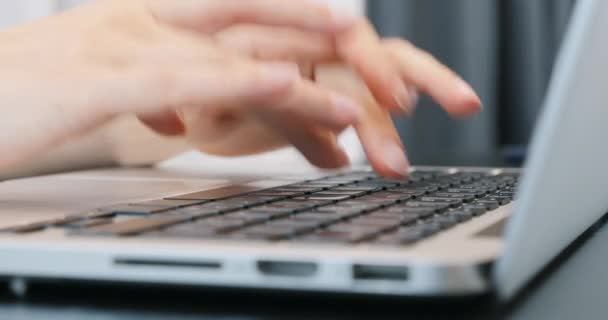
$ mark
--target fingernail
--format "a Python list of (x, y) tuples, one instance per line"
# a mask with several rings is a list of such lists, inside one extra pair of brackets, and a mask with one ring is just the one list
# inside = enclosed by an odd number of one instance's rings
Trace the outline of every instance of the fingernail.
[(401, 147), (397, 144), (389, 144), (385, 147), (384, 154), (385, 163), (390, 170), (404, 177), (408, 176), (410, 165), (405, 153)]
[(412, 111), (415, 110), (419, 102), (420, 97), (417, 89), (412, 87), (409, 87), (409, 93), (411, 102), (410, 106), (411, 106), (410, 108)]
[(474, 103), (476, 103), (479, 108), (483, 110), (483, 106), (481, 102), (481, 100), (478, 95), (472, 87), (466, 81), (462, 80), (460, 85), (460, 89), (459, 89), (462, 95), (465, 96), (469, 97)]
[(357, 22), (359, 18), (357, 15), (350, 13), (346, 10), (342, 8), (338, 8), (330, 7), (330, 10), (332, 17), (333, 24), (337, 31), (342, 31), (350, 28), (354, 26)]
[(292, 63), (266, 63), (261, 65), (260, 76), (260, 84), (263, 88), (262, 91), (266, 89), (271, 90), (278, 88), (276, 87), (288, 86), (300, 77), (299, 69), (297, 65)]
[(395, 98), (398, 107), (404, 111), (408, 115), (412, 113), (412, 102), (414, 98), (414, 97), (411, 96), (410, 91), (405, 85), (401, 85), (397, 87)]
[(345, 124), (353, 124), (360, 119), (361, 107), (352, 99), (340, 94), (332, 93), (330, 96), (331, 103), (332, 103), (336, 110), (336, 116), (339, 120)]

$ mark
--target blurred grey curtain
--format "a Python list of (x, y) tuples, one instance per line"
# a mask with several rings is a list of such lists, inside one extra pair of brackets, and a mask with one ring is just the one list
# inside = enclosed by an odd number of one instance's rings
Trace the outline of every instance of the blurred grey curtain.
[(431, 52), (439, 59), (457, 71), (478, 90), (484, 102), (485, 110), (481, 115), (469, 120), (454, 120), (447, 117), (440, 108), (427, 99), (423, 99), (415, 116), (412, 120), (395, 119), (405, 141), (409, 155), (414, 164), (485, 165), (501, 164), (503, 147), (514, 145), (527, 145), (542, 102), (555, 58), (575, 0), (368, 0), (368, 6), (371, 17), (383, 36), (400, 36)]

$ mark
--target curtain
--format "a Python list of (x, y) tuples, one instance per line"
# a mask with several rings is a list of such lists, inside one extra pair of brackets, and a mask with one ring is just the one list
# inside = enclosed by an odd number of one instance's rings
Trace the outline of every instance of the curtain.
[(404, 37), (420, 47), (429, 51), (465, 78), (479, 92), (484, 104), (484, 112), (474, 118), (465, 120), (451, 119), (429, 99), (422, 100), (415, 116), (411, 119), (394, 119), (406, 144), (409, 156), (414, 164), (443, 165), (503, 165), (506, 150), (518, 150), (512, 146), (525, 147), (528, 143), (543, 100), (554, 62), (575, 0), (368, 0), (369, 14), (382, 35)]

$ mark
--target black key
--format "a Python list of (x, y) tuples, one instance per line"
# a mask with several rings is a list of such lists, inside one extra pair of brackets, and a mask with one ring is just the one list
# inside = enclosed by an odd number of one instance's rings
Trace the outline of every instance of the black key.
[(460, 186), (457, 188), (453, 188), (453, 189), (472, 190), (482, 190), (486, 192), (487, 193), (494, 192), (498, 189), (494, 186), (490, 186), (474, 185), (462, 185), (464, 186)]
[(248, 186), (239, 185), (235, 185), (226, 187), (192, 193), (188, 194), (169, 197), (165, 198), (171, 200), (215, 200), (250, 193), (261, 190), (261, 188)]
[(342, 222), (353, 217), (348, 215), (327, 213), (328, 214), (319, 214), (305, 213), (301, 214), (291, 217), (294, 219), (300, 219), (303, 221), (317, 221), (324, 226), (328, 226), (334, 224)]
[(433, 207), (410, 207), (402, 205), (393, 206), (393, 207), (386, 208), (377, 212), (384, 212), (384, 211), (392, 213), (396, 213), (404, 215), (415, 215), (423, 219), (431, 216), (439, 212)]
[(454, 226), (460, 222), (456, 217), (449, 215), (442, 215), (444, 216), (435, 217), (432, 222), (438, 223), (441, 227), (443, 229), (447, 229), (453, 226)]
[(375, 203), (371, 203), (363, 201), (353, 200), (339, 202), (332, 205), (322, 207), (323, 210), (338, 210), (338, 208), (346, 209), (347, 210), (363, 212), (367, 211), (371, 211), (379, 209), (381, 205)]
[(262, 205), (285, 199), (288, 199), (285, 197), (269, 196), (253, 195), (245, 196), (230, 198), (230, 203), (233, 203), (237, 205), (251, 206)]
[(356, 232), (346, 231), (342, 231), (322, 230), (306, 236), (297, 238), (296, 237), (295, 241), (321, 243), (333, 243), (331, 242), (340, 243), (350, 243), (363, 241), (375, 237), (376, 233)]
[(308, 195), (294, 198), (294, 200), (307, 201), (336, 201), (345, 200), (351, 198), (351, 195), (345, 194), (326, 194), (315, 193)]
[(377, 243), (394, 244), (404, 244), (402, 245), (412, 244), (421, 240), (425, 238), (428, 234), (428, 232), (425, 232), (422, 228), (418, 227), (409, 227), (405, 228), (399, 229), (399, 231), (382, 237), (378, 239)]
[(511, 199), (516, 196), (516, 192), (506, 191), (500, 191), (496, 193), (496, 196), (506, 197), (510, 197)]
[(220, 217), (223, 219), (234, 219), (238, 218), (245, 219), (257, 219), (269, 221), (273, 219), (274, 219), (287, 216), (288, 215), (281, 215), (265, 213), (261, 213), (245, 211), (236, 211), (238, 212), (233, 212)]
[(407, 214), (391, 212), (383, 211), (379, 211), (364, 216), (365, 218), (386, 219), (394, 219), (398, 220), (400, 224), (406, 224), (415, 222), (420, 219), (421, 219), (421, 215), (417, 214)]
[(239, 231), (235, 236), (240, 238), (242, 236), (247, 239), (268, 240), (277, 240), (290, 237), (294, 235), (294, 233), (292, 229), (288, 227), (286, 228), (282, 228), (275, 226), (256, 226)]
[(267, 206), (269, 207), (282, 208), (294, 210), (300, 210), (306, 208), (311, 208), (322, 205), (328, 203), (328, 201), (321, 201), (307, 200), (303, 201), (295, 200), (288, 200), (286, 201), (282, 201), (273, 203)]
[(422, 224), (415, 226), (416, 227), (420, 228), (422, 232), (424, 232), (427, 236), (430, 235), (434, 234), (442, 230), (443, 226), (439, 223), (434, 221), (429, 221), (431, 222), (426, 222)]
[(482, 199), (482, 200), (489, 201), (494, 201), (498, 202), (501, 206), (504, 205), (505, 205), (511, 202), (511, 197), (497, 196), (490, 196)]
[(401, 189), (393, 190), (395, 189), (390, 189), (386, 191), (383, 192), (395, 194), (403, 196), (408, 196), (412, 198), (420, 197), (430, 193), (431, 192), (412, 190)]
[(455, 193), (446, 193), (440, 192), (432, 195), (432, 197), (446, 198), (453, 199), (458, 199), (464, 202), (470, 202), (476, 199), (476, 195), (475, 194)]
[(216, 219), (207, 219), (199, 221), (181, 224), (173, 228), (180, 230), (205, 230), (212, 231), (215, 233), (227, 233), (232, 232), (257, 223), (262, 223), (266, 220), (246, 219), (226, 219), (222, 220)]
[(329, 191), (344, 192), (354, 192), (352, 193), (371, 192), (377, 190), (382, 190), (378, 188), (373, 186), (368, 186), (352, 185), (348, 185), (346, 186), (338, 187), (330, 189)]
[(402, 223), (403, 219), (398, 218), (394, 219), (390, 219), (374, 217), (363, 217), (357, 218), (352, 220), (348, 222), (350, 224), (354, 227), (372, 227), (377, 229), (382, 232), (389, 230), (398, 228)]
[(277, 197), (288, 197), (302, 195), (306, 193), (307, 192), (284, 190), (263, 190), (265, 191), (260, 191), (249, 194), (248, 196), (253, 197), (272, 197), (276, 198)]
[(398, 202), (410, 200), (412, 197), (411, 195), (396, 193), (384, 192), (380, 192), (382, 193), (375, 193), (361, 197), (360, 197), (355, 200), (360, 201), (369, 201), (367, 200), (380, 201), (384, 200), (387, 202)]
[(153, 218), (137, 218), (108, 224), (86, 229), (77, 230), (75, 234), (98, 235), (103, 235), (126, 236), (133, 235), (144, 232), (158, 229), (183, 222), (183, 219), (166, 216), (160, 217)]
[(415, 191), (428, 193), (437, 192), (439, 189), (438, 185), (420, 184), (412, 184), (410, 185), (393, 188), (390, 189), (390, 191), (402, 191), (400, 190), (407, 191)]
[(219, 215), (223, 211), (216, 209), (207, 209), (196, 207), (187, 207), (183, 208), (169, 211), (158, 216), (168, 216), (181, 217), (185, 219), (189, 217), (192, 219), (206, 218), (215, 216)]
[(288, 219), (284, 219), (269, 223), (264, 226), (271, 228), (280, 228), (283, 230), (289, 229), (293, 235), (308, 233), (320, 228), (324, 225), (318, 222), (302, 221)]
[(452, 199), (437, 197), (423, 197), (419, 199), (420, 202), (437, 203), (446, 203), (450, 205), (452, 207), (457, 207), (461, 205), (464, 202), (458, 199)]
[(488, 192), (487, 190), (481, 189), (472, 189), (454, 188), (450, 188), (445, 191), (445, 192), (450, 193), (459, 193), (468, 194), (472, 195), (476, 197), (481, 197), (485, 196)]
[(500, 203), (495, 201), (483, 200), (478, 200), (474, 202), (471, 204), (485, 206), (485, 208), (489, 211), (497, 209), (500, 205)]
[(181, 225), (169, 227), (159, 231), (147, 232), (142, 234), (142, 236), (149, 237), (167, 237), (190, 238), (210, 238), (217, 237), (219, 233), (216, 229), (206, 228), (191, 228), (193, 227), (187, 228)]
[(450, 204), (448, 203), (438, 203), (430, 202), (414, 201), (410, 201), (405, 203), (406, 208), (407, 207), (416, 208), (430, 208), (434, 209), (434, 211), (438, 213), (446, 211), (450, 208)]
[(290, 217), (289, 220), (293, 221), (302, 222), (311, 222), (317, 223), (319, 227), (325, 227), (335, 223), (338, 222), (344, 218), (338, 217), (334, 217), (330, 216), (326, 217), (317, 215), (313, 215), (301, 214), (303, 215), (298, 215)]
[(447, 214), (450, 216), (455, 218), (459, 222), (463, 222), (467, 221), (471, 219), (475, 216), (473, 212), (470, 210), (452, 210), (454, 211), (449, 211)]
[(473, 214), (473, 216), (478, 216), (483, 214), (487, 212), (488, 210), (486, 206), (484, 205), (480, 205), (473, 204), (469, 205), (465, 205), (460, 209), (466, 211), (467, 211)]

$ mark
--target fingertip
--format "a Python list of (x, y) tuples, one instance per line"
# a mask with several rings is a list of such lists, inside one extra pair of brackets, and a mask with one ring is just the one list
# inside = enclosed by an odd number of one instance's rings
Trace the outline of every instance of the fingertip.
[(382, 146), (374, 152), (369, 154), (369, 160), (373, 168), (380, 176), (391, 179), (406, 179), (409, 175), (411, 165), (404, 150), (399, 144), (393, 143), (387, 143), (386, 145)]

